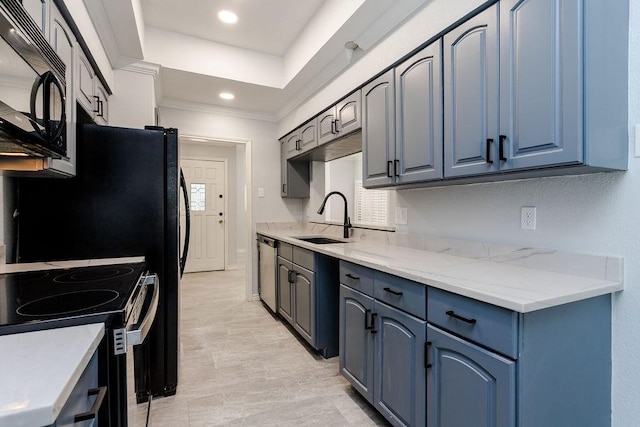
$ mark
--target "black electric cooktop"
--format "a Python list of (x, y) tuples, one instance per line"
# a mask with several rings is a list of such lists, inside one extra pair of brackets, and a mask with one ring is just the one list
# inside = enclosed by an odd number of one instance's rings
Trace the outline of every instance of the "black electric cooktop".
[(139, 279), (145, 270), (145, 262), (120, 264), (1, 274), (0, 279), (0, 335), (15, 332), (48, 328), (48, 324), (66, 320), (68, 325), (72, 324), (87, 323), (87, 318), (95, 318), (95, 321), (103, 321), (101, 317), (124, 310)]

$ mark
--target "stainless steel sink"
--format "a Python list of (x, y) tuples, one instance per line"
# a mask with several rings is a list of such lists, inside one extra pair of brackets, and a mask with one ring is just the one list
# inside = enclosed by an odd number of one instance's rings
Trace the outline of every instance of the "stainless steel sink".
[(327, 237), (295, 237), (296, 239), (311, 243), (318, 244), (325, 244), (342, 243), (346, 243), (346, 242)]

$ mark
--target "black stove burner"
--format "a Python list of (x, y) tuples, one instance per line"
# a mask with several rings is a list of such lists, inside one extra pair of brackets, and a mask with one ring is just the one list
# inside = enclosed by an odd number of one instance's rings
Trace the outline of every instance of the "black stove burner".
[(40, 279), (42, 279), (48, 276), (49, 276), (49, 272), (45, 270), (41, 271), (39, 271), (25, 272), (19, 273), (21, 282), (24, 283), (32, 281), (36, 281)]
[(21, 272), (0, 274), (0, 336), (10, 333), (25, 332), (46, 328), (96, 322), (110, 321), (123, 322), (126, 318), (129, 301), (140, 278), (144, 273), (146, 266), (144, 262), (136, 262), (95, 266), (64, 268), (41, 271)]
[(83, 270), (67, 272), (56, 277), (53, 280), (58, 283), (83, 283), (104, 280), (124, 276), (133, 272), (133, 268), (123, 267), (102, 267), (100, 268), (87, 268)]
[(67, 315), (83, 311), (87, 311), (106, 304), (118, 298), (119, 294), (117, 291), (105, 289), (98, 289), (94, 290), (85, 290), (52, 295), (29, 302), (19, 307), (16, 312), (23, 316), (54, 316)]

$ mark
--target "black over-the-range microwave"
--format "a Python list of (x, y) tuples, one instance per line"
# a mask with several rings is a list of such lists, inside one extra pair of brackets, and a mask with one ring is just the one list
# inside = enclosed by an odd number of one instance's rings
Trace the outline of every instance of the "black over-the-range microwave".
[(66, 93), (65, 64), (56, 53), (18, 0), (0, 0), (0, 158), (15, 156), (62, 158), (67, 157), (65, 99)]

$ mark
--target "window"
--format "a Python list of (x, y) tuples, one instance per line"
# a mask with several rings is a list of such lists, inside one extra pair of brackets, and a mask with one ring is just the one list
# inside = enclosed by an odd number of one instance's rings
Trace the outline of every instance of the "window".
[(378, 226), (389, 226), (388, 217), (389, 191), (385, 190), (372, 190), (362, 188), (362, 180), (355, 180), (355, 200), (354, 223)]
[(191, 194), (190, 199), (191, 211), (205, 211), (206, 207), (206, 184), (202, 183), (193, 183), (190, 185), (191, 189)]

